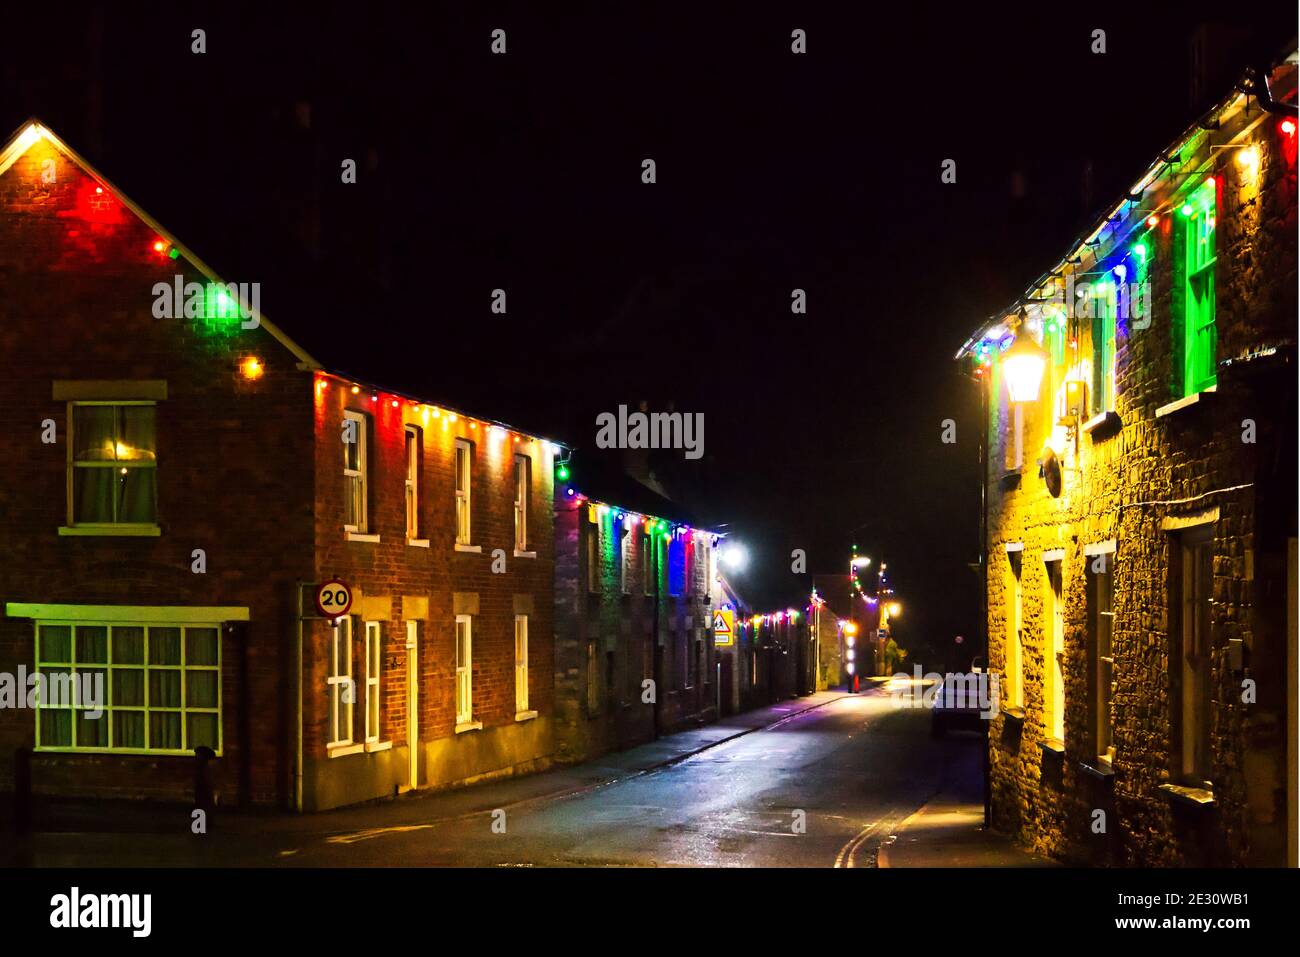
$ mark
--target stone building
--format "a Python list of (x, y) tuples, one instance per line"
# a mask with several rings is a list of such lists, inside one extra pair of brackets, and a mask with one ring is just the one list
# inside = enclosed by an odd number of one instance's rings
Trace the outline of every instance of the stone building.
[[(1002, 677), (1002, 706), (989, 737), (993, 823), (1036, 849), (1070, 861), (1134, 865), (1282, 863), (1295, 830), (1297, 193), (1294, 53), (1264, 78), (1254, 75), (1176, 140), (1021, 299), (983, 324), (958, 353), (988, 390), (986, 583), (990, 664)], [(1013, 364), (1035, 368), (1045, 371), (1036, 385)]]
[[(0, 150), (1, 391), (14, 427), (0, 431), (0, 444), (10, 465), (0, 482), (5, 542), (0, 557), (0, 788), (12, 787), (15, 752), (32, 747), (32, 782), (38, 794), (185, 800), (193, 792), (195, 747), (215, 751), (210, 771), (221, 801), (314, 809), (541, 768), (552, 756), (553, 458), (556, 448), (536, 436), (331, 372), (255, 308), (256, 297), (232, 291), (207, 265), (43, 125), (32, 121)], [(34, 700), (2, 694), (23, 673), (100, 681), (100, 700)], [(315, 585), (334, 579), (351, 586), (352, 605), (344, 614), (317, 611)], [(164, 302), (178, 283), (187, 302)]]
[(717, 719), (719, 680), (712, 628), (715, 551), (718, 535), (692, 525), (682, 511), (650, 489), (626, 476), (598, 476), (585, 473), (555, 484), (555, 638), (554, 669), (557, 761), (571, 763), (650, 741), (661, 735)]

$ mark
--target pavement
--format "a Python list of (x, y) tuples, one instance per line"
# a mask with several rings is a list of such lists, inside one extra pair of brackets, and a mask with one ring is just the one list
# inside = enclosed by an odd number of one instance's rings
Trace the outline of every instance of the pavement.
[(955, 781), (900, 824), (895, 835), (878, 849), (878, 866), (882, 868), (952, 868), (1047, 867), (1058, 866), (1055, 862), (1022, 848), (1007, 837), (984, 829), (983, 793), (973, 793), (981, 779), (967, 776)]
[(117, 802), (57, 802), (36, 808), (37, 831), (13, 862), (44, 866), (288, 866), (292, 867), (387, 866), (563, 867), (576, 866), (752, 866), (870, 867), (878, 852), (927, 802), (973, 774), (978, 789), (979, 739), (931, 738), (928, 711), (900, 708), (883, 687), (875, 685), (854, 696), (835, 691), (789, 700), (578, 765), (441, 792), (416, 792), (368, 804), (308, 815), (217, 808), (204, 836), (190, 834), (190, 808)]

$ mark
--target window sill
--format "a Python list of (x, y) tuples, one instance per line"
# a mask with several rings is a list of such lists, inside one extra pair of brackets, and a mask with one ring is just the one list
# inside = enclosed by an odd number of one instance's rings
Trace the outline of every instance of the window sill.
[(481, 721), (470, 721), (462, 723), (456, 725), (454, 729), (454, 734), (458, 734), (480, 730), (484, 727)]
[(1039, 742), (1040, 748), (1044, 755), (1051, 754), (1058, 756), (1064, 756), (1065, 752), (1065, 743), (1059, 739), (1053, 738), (1048, 738)]
[(1171, 415), (1184, 409), (1192, 407), (1202, 402), (1205, 398), (1217, 390), (1217, 386), (1212, 386), (1205, 390), (1193, 393), (1183, 398), (1157, 408), (1155, 415), (1157, 419)]
[(531, 720), (538, 717), (538, 712), (534, 710), (530, 710), (528, 711), (518, 712), (515, 716), (515, 722), (521, 722)]
[(482, 552), (482, 547), (478, 545), (471, 545), (456, 543), (454, 547), (456, 552), (477, 554)]
[(406, 545), (411, 547), (430, 548), (430, 540), (426, 539), (414, 539), (408, 538), (406, 541)]
[(365, 752), (370, 753), (380, 752), (390, 750), (393, 745), (392, 740), (381, 742), (367, 742), (364, 747)]
[(538, 554), (534, 551), (527, 551), (515, 549), (513, 553), (515, 558), (524, 558), (535, 559)]
[(1171, 802), (1190, 807), (1204, 809), (1209, 809), (1215, 806), (1213, 790), (1166, 783), (1159, 786), (1159, 790), (1165, 794)]
[(353, 754), (361, 753), (364, 749), (364, 745), (359, 743), (354, 744), (333, 744), (327, 745), (327, 757), (331, 759)]
[(58, 536), (83, 537), (157, 537), (161, 535), (161, 528), (157, 525), (142, 525), (83, 524), (71, 526), (62, 526), (58, 528)]
[(1118, 430), (1121, 422), (1117, 413), (1113, 411), (1107, 411), (1099, 413), (1086, 421), (1081, 427), (1083, 432), (1090, 435), (1095, 442), (1115, 434)]
[(1002, 712), (1007, 719), (1023, 724), (1026, 717), (1026, 713), (1023, 707), (1014, 706), (1002, 709)]
[(357, 531), (345, 531), (345, 537), (347, 541), (370, 543), (378, 543), (382, 540), (379, 534), (362, 533)]
[(1079, 762), (1079, 768), (1082, 773), (1096, 780), (1107, 781), (1113, 780), (1116, 775), (1110, 762), (1099, 757), (1092, 762)]

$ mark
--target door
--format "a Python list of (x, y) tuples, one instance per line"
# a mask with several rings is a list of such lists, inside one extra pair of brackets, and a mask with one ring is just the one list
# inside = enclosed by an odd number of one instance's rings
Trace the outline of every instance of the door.
[(407, 789), (418, 788), (419, 747), (418, 732), (419, 716), (418, 681), (419, 665), (418, 642), (418, 624), (414, 621), (408, 621), (406, 646), (407, 658), (407, 738), (409, 760)]

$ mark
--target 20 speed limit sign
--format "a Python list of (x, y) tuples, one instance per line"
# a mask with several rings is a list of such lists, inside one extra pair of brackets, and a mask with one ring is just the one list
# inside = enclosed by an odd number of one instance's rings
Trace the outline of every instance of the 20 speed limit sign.
[(353, 600), (353, 596), (350, 586), (337, 578), (323, 583), (318, 586), (315, 595), (315, 602), (318, 612), (324, 617), (332, 619), (344, 616), (350, 611)]

